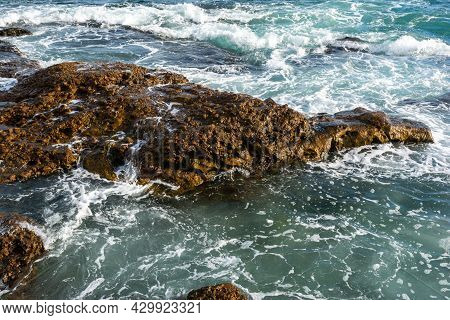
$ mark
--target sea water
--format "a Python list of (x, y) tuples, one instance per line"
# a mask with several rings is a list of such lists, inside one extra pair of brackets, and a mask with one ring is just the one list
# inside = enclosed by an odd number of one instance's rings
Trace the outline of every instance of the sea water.
[[(223, 90), (247, 93), (264, 99), (269, 97), (307, 114), (334, 112), (361, 107), (424, 122), (433, 132), (435, 144), (410, 146), (392, 144), (363, 147), (335, 154), (324, 162), (291, 168), (257, 179), (229, 178), (196, 192), (179, 197), (163, 198), (150, 194), (145, 186), (134, 185), (133, 181), (107, 182), (79, 168), (69, 173), (0, 187), (0, 211), (24, 213), (36, 219), (49, 253), (37, 263), (27, 285), (3, 296), (39, 299), (151, 299), (183, 297), (188, 290), (231, 280), (256, 299), (450, 299), (450, 4), (446, 1), (405, 0), (335, 1), (81, 1), (0, 1), (0, 27), (22, 26), (30, 29), (34, 35), (8, 39), (31, 58), (46, 66), (65, 61), (123, 61), (149, 67), (159, 67), (182, 73), (192, 81)], [(368, 43), (352, 43), (365, 51), (326, 54), (326, 46), (345, 36), (359, 37)], [(0, 79), (1, 90), (15, 86), (14, 79)]]

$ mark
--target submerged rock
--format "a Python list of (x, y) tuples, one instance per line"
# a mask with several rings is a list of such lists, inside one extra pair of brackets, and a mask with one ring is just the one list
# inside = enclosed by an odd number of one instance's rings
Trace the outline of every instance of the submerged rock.
[(6, 28), (0, 29), (0, 37), (14, 37), (27, 35), (31, 35), (32, 33), (28, 30), (22, 28), (10, 27), (11, 28)]
[(342, 38), (337, 39), (335, 43), (326, 45), (325, 54), (330, 54), (342, 52), (361, 52), (365, 53), (369, 52), (368, 48), (367, 46), (368, 42), (356, 37), (347, 36)]
[(0, 100), (8, 106), (0, 109), (0, 183), (24, 180), (73, 168), (80, 162), (88, 170), (108, 179), (133, 179), (143, 184), (157, 184), (182, 192), (196, 187), (226, 173), (237, 172), (247, 175), (258, 175), (291, 163), (322, 160), (331, 152), (373, 143), (400, 142), (432, 142), (431, 131), (425, 126), (417, 122), (390, 117), (380, 112), (372, 112), (361, 108), (332, 115), (323, 114), (310, 118), (270, 99), (264, 101), (247, 95), (218, 91), (191, 83), (182, 75), (160, 70), (151, 70), (133, 65), (119, 63), (99, 64), (77, 63), (64, 63), (43, 69), (24, 79), (8, 92), (0, 92)]
[(45, 251), (42, 239), (33, 231), (29, 227), (33, 222), (28, 218), (15, 214), (8, 215), (0, 213), (0, 287), (5, 286), (11, 288), (15, 286), (30, 270), (34, 261), (41, 257)]
[(0, 40), (0, 52), (3, 56), (4, 55), (7, 53), (11, 53), (18, 56), (21, 56), (22, 54), (21, 52), (17, 47), (6, 41)]
[(440, 107), (438, 106), (449, 107), (450, 105), (450, 92), (448, 92), (441, 95), (432, 97), (428, 97), (424, 99), (418, 100), (420, 99), (406, 99), (399, 102), (399, 105), (403, 106), (404, 105), (416, 105), (427, 106)]
[(239, 288), (234, 285), (230, 283), (224, 283), (226, 284), (221, 284), (213, 286), (209, 286), (200, 288), (201, 289), (194, 290), (188, 293), (187, 298), (189, 300), (248, 300), (248, 298)]
[(360, 38), (356, 37), (349, 36), (345, 36), (345, 37), (337, 39), (337, 41), (348, 41), (362, 43), (366, 43), (368, 42)]
[(31, 74), (40, 68), (39, 63), (36, 61), (28, 59), (24, 57), (20, 50), (15, 46), (5, 41), (0, 40), (0, 78), (13, 78), (20, 79)]

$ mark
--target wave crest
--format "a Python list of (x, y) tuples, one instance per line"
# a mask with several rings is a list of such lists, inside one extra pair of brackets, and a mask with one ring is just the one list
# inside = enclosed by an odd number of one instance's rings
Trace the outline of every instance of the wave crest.
[(411, 36), (406, 35), (401, 37), (396, 40), (387, 42), (378, 46), (375, 46), (374, 51), (377, 52), (383, 52), (389, 55), (412, 56), (410, 55), (427, 56), (439, 55), (444, 56), (450, 56), (450, 46), (440, 40), (432, 39), (422, 40), (418, 40)]

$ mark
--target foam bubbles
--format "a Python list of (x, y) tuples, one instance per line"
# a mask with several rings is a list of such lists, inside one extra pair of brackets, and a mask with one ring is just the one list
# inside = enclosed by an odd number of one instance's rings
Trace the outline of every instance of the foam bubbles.
[(439, 241), (439, 243), (440, 247), (444, 249), (448, 255), (450, 252), (450, 237), (443, 239)]

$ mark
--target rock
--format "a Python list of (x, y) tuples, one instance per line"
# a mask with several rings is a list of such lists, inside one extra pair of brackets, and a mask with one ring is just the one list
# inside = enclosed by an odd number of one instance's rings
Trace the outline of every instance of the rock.
[(32, 33), (28, 30), (21, 28), (17, 28), (12, 27), (8, 28), (0, 29), (0, 37), (14, 37), (27, 35), (31, 35)]
[(328, 44), (325, 49), (324, 53), (329, 54), (331, 54), (343, 52), (358, 52), (367, 53), (369, 52), (368, 49), (354, 46), (338, 45), (334, 45)]
[(113, 181), (117, 179), (117, 175), (114, 171), (114, 167), (108, 157), (107, 152), (103, 151), (95, 151), (91, 152), (84, 156), (82, 166), (87, 170), (92, 173), (97, 174), (106, 179)]
[(325, 51), (326, 54), (332, 54), (342, 52), (361, 52), (365, 53), (369, 52), (367, 44), (368, 42), (359, 38), (347, 36), (336, 40), (336, 43), (327, 45)]
[(5, 41), (0, 40), (0, 78), (13, 78), (20, 79), (27, 76), (31, 74), (40, 68), (39, 63), (36, 61), (25, 58), (17, 47)]
[(15, 214), (8, 215), (0, 213), (0, 290), (2, 286), (13, 288), (30, 270), (34, 261), (41, 257), (45, 251), (42, 239), (33, 231), (26, 226), (34, 224), (31, 219)]
[[(66, 63), (44, 69), (25, 79), (8, 92), (0, 93), (0, 101), (15, 102), (14, 106), (0, 109), (0, 123), (10, 129), (0, 131), (0, 182), (10, 182), (48, 175), (63, 170), (68, 170), (76, 165), (82, 150), (108, 150), (111, 143), (120, 132), (126, 132), (133, 138), (136, 134), (136, 123), (157, 113), (155, 104), (150, 97), (148, 88), (156, 85), (187, 81), (183, 76), (166, 72), (150, 71), (142, 67), (122, 64), (106, 64), (96, 65), (76, 63)], [(96, 173), (105, 174), (107, 170), (94, 166), (88, 158), (84, 163)], [(125, 143), (134, 139), (125, 137)], [(102, 158), (97, 152), (96, 159)], [(111, 162), (117, 164), (121, 159)]]
[(380, 112), (372, 112), (361, 108), (332, 115), (323, 114), (310, 118), (270, 99), (262, 100), (246, 95), (213, 90), (190, 82), (182, 75), (160, 70), (151, 70), (133, 65), (118, 63), (64, 63), (43, 69), (24, 79), (7, 92), (0, 92), (0, 100), (7, 105), (0, 109), (0, 176), (0, 183), (21, 181), (40, 176), (44, 176), (75, 167), (80, 162), (88, 170), (108, 179), (131, 179), (128, 173), (120, 168), (134, 166), (133, 179), (142, 184), (151, 184), (157, 189), (169, 187), (179, 193), (189, 190), (231, 172), (247, 175), (261, 175), (268, 171), (296, 162), (324, 160), (330, 152), (374, 143), (399, 142), (411, 143), (432, 142), (431, 131), (425, 126), (417, 122), (390, 117)]
[(427, 106), (438, 107), (442, 106), (446, 111), (449, 106), (450, 108), (450, 92), (448, 92), (441, 95), (432, 97), (428, 97), (424, 99), (419, 100), (417, 99), (406, 99), (399, 102), (398, 104), (402, 106), (407, 105), (414, 105)]
[(337, 41), (346, 41), (362, 43), (366, 43), (368, 42), (364, 40), (356, 37), (349, 36), (345, 36), (345, 37), (337, 39)]
[(239, 288), (234, 285), (230, 283), (224, 283), (226, 284), (221, 284), (213, 286), (209, 286), (194, 290), (188, 293), (187, 298), (189, 300), (248, 300), (248, 298)]
[(20, 50), (15, 46), (6, 41), (0, 40), (0, 53), (4, 54), (7, 53), (11, 53), (16, 55), (17, 56), (21, 56), (22, 54)]
[(385, 114), (381, 112), (372, 112), (362, 108), (358, 108), (350, 111), (340, 112), (333, 115), (323, 114), (310, 119), (311, 124), (316, 132), (305, 144), (306, 153), (310, 156), (309, 160), (322, 160), (328, 153), (350, 148), (359, 147), (365, 145), (393, 142), (416, 143), (433, 141), (430, 130), (420, 123), (395, 117), (389, 117)]

